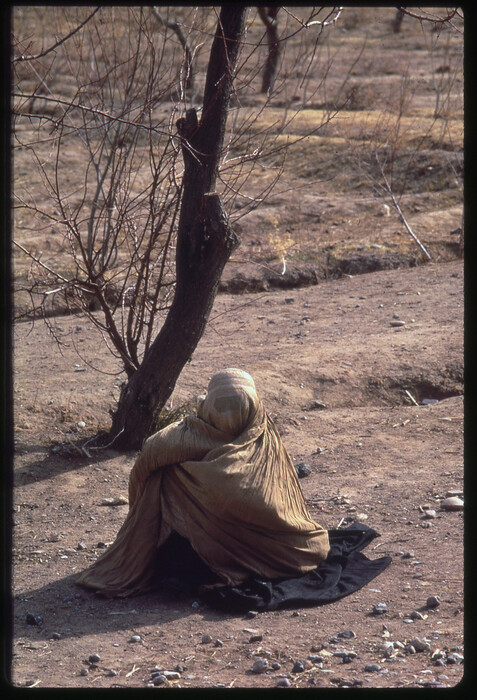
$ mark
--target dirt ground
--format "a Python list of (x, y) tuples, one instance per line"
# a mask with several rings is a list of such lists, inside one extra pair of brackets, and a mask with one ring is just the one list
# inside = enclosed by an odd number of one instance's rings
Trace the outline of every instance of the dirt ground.
[[(436, 651), (463, 653), (463, 513), (442, 511), (439, 504), (449, 491), (463, 489), (462, 262), (456, 262), (349, 277), (306, 288), (242, 297), (219, 295), (212, 322), (175, 392), (173, 405), (178, 405), (203, 391), (210, 375), (220, 367), (239, 366), (252, 374), (269, 411), (275, 417), (293, 461), (309, 464), (313, 472), (300, 481), (312, 514), (324, 527), (333, 528), (354, 518), (364, 520), (382, 535), (368, 550), (369, 557), (392, 555), (392, 565), (366, 588), (328, 607), (264, 613), (254, 619), (217, 613), (191, 599), (170, 602), (158, 595), (109, 602), (75, 586), (75, 576), (101, 553), (100, 543), (112, 542), (127, 512), (127, 505), (102, 506), (102, 499), (127, 495), (128, 476), (135, 455), (91, 451), (91, 459), (79, 454), (67, 439), (76, 440), (81, 420), (86, 434), (101, 421), (110, 400), (111, 380), (79, 362), (72, 340), (82, 341), (82, 351), (108, 369), (111, 359), (80, 319), (64, 317), (59, 325), (66, 345), (60, 357), (43, 324), (20, 324), (15, 328), (16, 388), (14, 531), (14, 607), (13, 674), (15, 686), (35, 683), (40, 687), (145, 687), (154, 668), (184, 668), (175, 684), (184, 687), (273, 687), (285, 675), (294, 687), (314, 685), (419, 686), (433, 682), (448, 687), (462, 679), (463, 665), (435, 666), (430, 656)], [(417, 637), (429, 642), (431, 650), (409, 655), (398, 648), (396, 655), (384, 660), (380, 646), (385, 641), (407, 643)], [(282, 665), (278, 670), (260, 675), (250, 673), (255, 654)], [(293, 664), (313, 654), (325, 654), (323, 664), (292, 675)], [(331, 652), (344, 646), (358, 655), (346, 665)], [(386, 602), (387, 612), (377, 617), (370, 615), (373, 604)], [(353, 630), (355, 638), (331, 642), (342, 630)], [(430, 595), (441, 597), (437, 609), (425, 608)], [(264, 639), (250, 644), (249, 628), (258, 630)], [(439, 399), (428, 405), (412, 405), (406, 390), (420, 403), (425, 399)], [(43, 618), (39, 625), (27, 624), (27, 613)], [(96, 652), (101, 660), (91, 667), (85, 661)], [(382, 671), (367, 673), (364, 668), (376, 662)], [(409, 622), (411, 612), (420, 610), (424, 618)], [(425, 518), (423, 507), (437, 511), (434, 519)], [(406, 323), (400, 327), (390, 325), (396, 315)], [(327, 408), (312, 409), (314, 400), (322, 402)], [(202, 643), (203, 635), (211, 636), (212, 643)]]
[[(57, 315), (50, 319), (61, 346), (41, 320), (14, 323), (14, 482), (12, 522), (13, 632), (11, 643), (12, 678), (14, 686), (45, 688), (139, 688), (151, 685), (155, 667), (174, 673), (158, 687), (209, 688), (339, 687), (453, 687), (463, 678), (463, 511), (446, 511), (439, 504), (449, 493), (463, 491), (463, 264), (460, 237), (462, 195), (459, 185), (461, 112), (450, 113), (438, 145), (428, 142), (412, 172), (397, 163), (396, 173), (412, 182), (402, 199), (409, 222), (432, 255), (427, 264), (395, 214), (361, 182), (350, 144), (374, 124), (372, 110), (378, 95), (391, 95), (401, 82), (403, 59), (409, 60), (415, 89), (405, 147), (419, 131), (418, 119), (434, 110), (436, 95), (429, 86), (451, 72), (444, 67), (460, 53), (462, 38), (454, 35), (429, 57), (429, 35), (406, 20), (408, 31), (395, 35), (389, 31), (390, 7), (373, 21), (350, 14), (334, 37), (345, 61), (367, 35), (367, 48), (353, 72), (354, 108), (330, 127), (306, 162), (306, 145), (291, 158), (291, 168), (276, 194), (234, 224), (243, 242), (227, 266), (205, 335), (180, 377), (171, 400), (174, 410), (204, 392), (211, 374), (224, 367), (240, 367), (254, 376), (259, 394), (276, 422), (295, 465), (306, 463), (312, 472), (300, 480), (311, 514), (324, 528), (339, 528), (358, 519), (381, 533), (365, 552), (369, 557), (392, 556), (392, 564), (366, 588), (330, 606), (245, 615), (216, 613), (194, 597), (175, 600), (158, 593), (125, 600), (105, 600), (75, 586), (75, 579), (113, 540), (127, 513), (128, 504), (104, 505), (102, 500), (124, 498), (135, 455), (91, 448), (86, 441), (109, 426), (109, 411), (116, 403), (125, 374), (83, 315)], [(61, 237), (35, 225), (22, 210), (15, 214), (15, 237), (35, 250), (44, 250), (49, 264), (62, 254)], [(30, 265), (14, 250), (15, 311), (25, 312), (29, 298), (20, 291)], [(18, 189), (27, 170), (27, 151), (18, 150), (15, 166)], [(258, 674), (250, 671), (257, 656), (268, 660), (268, 671)], [(458, 99), (463, 85), (460, 78), (447, 87)], [(423, 643), (421, 652), (406, 646), (418, 637)], [(384, 614), (372, 614), (377, 603), (387, 604)], [(347, 664), (335, 651), (354, 652)], [(434, 608), (426, 602), (434, 595), (440, 600)], [(279, 258), (286, 247), (286, 271)]]

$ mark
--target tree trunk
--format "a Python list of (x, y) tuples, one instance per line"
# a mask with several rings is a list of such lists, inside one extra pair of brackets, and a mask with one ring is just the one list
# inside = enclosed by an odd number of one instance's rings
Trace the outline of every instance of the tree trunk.
[(171, 307), (161, 330), (144, 357), (142, 363), (123, 389), (113, 419), (109, 437), (115, 440), (115, 446), (125, 449), (138, 449), (151, 432), (155, 415), (166, 403), (186, 362), (190, 359), (202, 335), (212, 308), (223, 268), (239, 240), (230, 227), (219, 196), (214, 192), (220, 156), (224, 139), (229, 97), (241, 39), (243, 34), (246, 6), (226, 4), (222, 9), (211, 49), (205, 87), (202, 116), (199, 124), (195, 109), (188, 110), (186, 117), (177, 122), (178, 131), (182, 138), (185, 169), (180, 217), (178, 226), (176, 260), (176, 289)]
[(268, 43), (268, 54), (263, 73), (262, 80), (261, 92), (266, 93), (272, 90), (278, 70), (278, 66), (280, 54), (280, 47), (278, 33), (278, 22), (277, 17), (280, 7), (274, 6), (269, 7), (258, 7), (259, 15), (266, 27)]

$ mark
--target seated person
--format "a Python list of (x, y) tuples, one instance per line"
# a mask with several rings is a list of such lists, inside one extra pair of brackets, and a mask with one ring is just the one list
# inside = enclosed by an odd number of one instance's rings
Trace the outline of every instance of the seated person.
[(293, 578), (314, 570), (327, 556), (330, 548), (328, 532), (310, 518), (294, 467), (278, 433), (256, 392), (254, 381), (245, 371), (228, 369), (212, 376), (205, 399), (199, 404), (197, 413), (170, 425), (147, 439), (130, 475), (129, 488), (129, 512), (114, 542), (94, 564), (80, 575), (78, 583), (106, 596), (131, 596), (157, 588), (162, 577), (167, 575), (167, 563), (175, 553), (179, 557), (184, 541), (205, 573), (202, 581), (214, 585), (237, 586), (253, 576), (270, 580)]

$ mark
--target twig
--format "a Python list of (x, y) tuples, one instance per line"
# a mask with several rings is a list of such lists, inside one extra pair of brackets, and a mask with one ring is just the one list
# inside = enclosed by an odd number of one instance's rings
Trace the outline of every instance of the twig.
[(414, 405), (419, 406), (418, 402), (415, 399), (410, 392), (406, 389), (405, 392), (410, 399)]
[(379, 159), (377, 152), (375, 152), (375, 157), (382, 177), (385, 184), (384, 188), (388, 194), (400, 218), (406, 229), (422, 251), (428, 260), (432, 260), (430, 254), (412, 230), (405, 217), (397, 201), (393, 191), (384, 171), (383, 167)]

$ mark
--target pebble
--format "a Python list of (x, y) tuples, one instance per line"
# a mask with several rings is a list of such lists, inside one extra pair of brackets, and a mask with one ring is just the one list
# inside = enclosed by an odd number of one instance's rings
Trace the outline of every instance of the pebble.
[(387, 605), (384, 603), (378, 603), (372, 606), (372, 614), (374, 615), (378, 615), (383, 614), (388, 611), (387, 610)]
[(272, 670), (276, 670), (274, 671), (281, 669), (281, 664), (278, 662), (273, 662), (271, 666)]
[(323, 663), (324, 659), (323, 656), (317, 655), (311, 654), (313, 655), (309, 655), (308, 658), (312, 663), (316, 665), (317, 664)]
[(454, 652), (448, 655), (446, 661), (447, 664), (462, 664), (464, 660), (464, 659), (463, 655)]
[(169, 671), (165, 670), (162, 674), (165, 678), (167, 680), (171, 681), (175, 680), (179, 680), (181, 678), (181, 674), (179, 672), (175, 671)]
[(158, 686), (166, 684), (167, 682), (165, 675), (161, 674), (157, 674), (159, 675), (155, 675), (152, 681), (154, 686)]
[(302, 462), (295, 466), (296, 471), (299, 478), (303, 478), (309, 476), (311, 473), (311, 467), (307, 464), (306, 464)]
[(81, 420), (77, 422), (77, 427), (80, 429), (84, 429), (86, 427), (86, 423), (83, 421)]
[(439, 607), (440, 603), (440, 597), (436, 595), (433, 595), (428, 597), (426, 602), (426, 606), (431, 609)]
[(35, 615), (31, 613), (27, 613), (26, 618), (26, 623), (30, 625), (37, 626), (41, 626), (43, 622), (43, 617), (38, 615)]
[(80, 676), (87, 676), (89, 672), (87, 668), (82, 668), (80, 672)]
[(458, 497), (454, 496), (452, 497), (446, 498), (441, 501), (440, 506), (442, 509), (452, 511), (459, 511), (464, 509), (464, 503), (462, 499)]
[(295, 661), (294, 665), (292, 669), (292, 673), (300, 673), (304, 671), (305, 669), (303, 662), (299, 661)]
[(342, 658), (348, 658), (346, 657), (352, 658), (356, 658), (357, 654), (357, 653), (353, 651), (343, 650), (338, 650), (333, 652), (333, 656), (335, 657)]
[(133, 635), (129, 640), (130, 643), (136, 643), (141, 641), (141, 639), (140, 635)]
[(393, 327), (401, 327), (405, 325), (406, 325), (405, 321), (399, 320), (397, 319), (392, 321), (391, 320), (390, 325)]
[(251, 610), (247, 612), (246, 616), (248, 619), (252, 619), (256, 617), (259, 613), (257, 611)]
[(202, 636), (201, 643), (203, 644), (207, 644), (212, 642), (212, 638), (209, 634), (205, 634)]
[(252, 673), (259, 674), (263, 673), (267, 671), (269, 667), (269, 664), (267, 660), (261, 657), (257, 657), (255, 660), (251, 670)]
[(325, 409), (326, 408), (326, 404), (318, 400), (313, 400), (315, 401), (312, 401), (309, 407), (309, 410), (321, 409)]
[(100, 656), (96, 653), (94, 653), (89, 655), (88, 660), (91, 663), (96, 663), (100, 661)]
[(214, 644), (215, 647), (220, 647), (224, 646), (224, 642), (222, 640), (218, 639), (217, 638)]
[(108, 673), (106, 675), (109, 677), (114, 677), (118, 675), (118, 671), (114, 670), (115, 669), (110, 669)]
[(262, 641), (263, 639), (263, 635), (261, 634), (254, 634), (250, 636), (249, 643), (253, 643)]
[(287, 678), (282, 678), (277, 682), (276, 687), (284, 687), (286, 688), (291, 687), (291, 683), (289, 679)]
[(427, 510), (425, 510), (424, 515), (425, 518), (430, 519), (435, 519), (437, 516), (437, 514), (435, 510), (431, 509)]
[(423, 620), (427, 618), (420, 612), (416, 610), (411, 612), (410, 617), (414, 620), (416, 619)]
[(364, 668), (364, 672), (377, 672), (381, 671), (381, 667), (377, 664), (367, 664)]
[(344, 638), (349, 639), (357, 637), (353, 630), (344, 630), (340, 632), (337, 635), (338, 638)]
[(52, 633), (51, 638), (53, 640), (57, 640), (61, 639), (61, 635), (57, 632), (53, 632), (55, 633)]
[(428, 651), (432, 650), (429, 643), (424, 641), (417, 637), (413, 639), (410, 643), (418, 653), (421, 652)]
[(463, 496), (463, 490), (461, 489), (455, 489), (451, 490), (448, 490), (446, 493), (446, 498), (451, 497), (457, 497), (462, 498)]
[(83, 542), (79, 542), (77, 545), (76, 549), (80, 551), (83, 550), (87, 549), (87, 547)]

